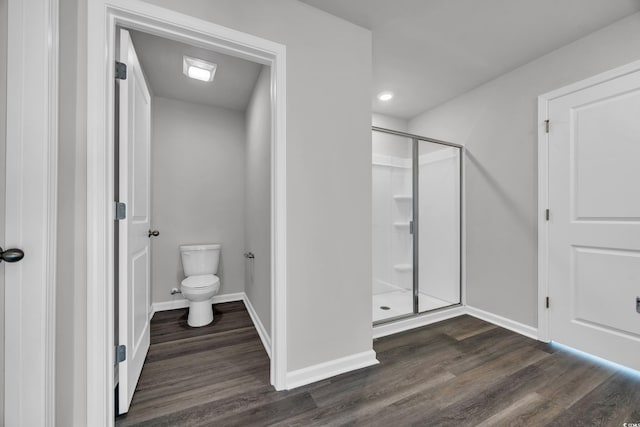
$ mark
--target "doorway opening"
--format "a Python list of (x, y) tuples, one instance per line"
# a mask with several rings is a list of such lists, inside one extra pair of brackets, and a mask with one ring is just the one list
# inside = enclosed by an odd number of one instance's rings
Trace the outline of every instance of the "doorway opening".
[[(251, 61), (268, 70), (268, 107), (270, 115), (267, 141), (269, 148), (269, 168), (268, 185), (271, 197), (267, 199), (270, 218), (268, 225), (270, 237), (268, 244), (269, 288), (266, 293), (269, 297), (268, 318), (270, 324), (271, 382), (277, 390), (285, 389), (286, 367), (286, 296), (285, 147), (285, 47), (279, 44), (184, 15), (142, 3), (116, 7), (105, 1), (92, 3), (89, 7), (89, 70), (88, 75), (89, 97), (88, 125), (91, 130), (88, 145), (88, 287), (87, 291), (88, 313), (87, 319), (88, 349), (87, 375), (89, 387), (87, 409), (92, 425), (112, 425), (114, 416), (115, 360), (122, 355), (114, 350), (115, 328), (116, 257), (115, 220), (118, 210), (114, 208), (115, 192), (115, 108), (117, 47), (115, 43), (117, 32), (122, 28), (240, 59)], [(108, 46), (106, 60), (101, 55), (101, 46)], [(180, 262), (176, 255), (173, 262), (179, 266)], [(147, 304), (146, 310), (150, 311), (154, 304)], [(242, 266), (246, 263), (241, 250)], [(186, 243), (197, 243), (195, 238)], [(230, 259), (238, 254), (227, 254)], [(141, 342), (139, 333), (138, 338), (135, 345)], [(128, 213), (135, 215), (135, 208)], [(152, 70), (144, 70), (150, 75)]]
[[(114, 228), (115, 233), (114, 344), (116, 348), (116, 400), (119, 415), (127, 412), (141, 375), (151, 340), (151, 329), (165, 327), (151, 320), (157, 312), (179, 310), (175, 326), (181, 329), (197, 328), (189, 336), (209, 337), (216, 333), (225, 311), (217, 304), (243, 300), (268, 355), (271, 353), (270, 296), (270, 208), (271, 204), (270, 177), (271, 150), (270, 91), (271, 70), (269, 66), (135, 30), (119, 27), (117, 32), (116, 125), (114, 187), (118, 210)], [(162, 381), (161, 375), (155, 375), (153, 381)]]

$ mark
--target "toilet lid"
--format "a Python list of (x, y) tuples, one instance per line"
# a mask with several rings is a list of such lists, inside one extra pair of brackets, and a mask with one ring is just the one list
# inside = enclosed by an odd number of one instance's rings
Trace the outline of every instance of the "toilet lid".
[(219, 279), (217, 276), (210, 274), (206, 275), (190, 276), (182, 281), (181, 285), (188, 288), (199, 288), (211, 286), (215, 285), (219, 283)]

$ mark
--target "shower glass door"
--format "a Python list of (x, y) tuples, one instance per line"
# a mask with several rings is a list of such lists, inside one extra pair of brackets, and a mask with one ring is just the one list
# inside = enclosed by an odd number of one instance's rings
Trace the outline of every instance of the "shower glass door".
[(418, 185), (418, 216), (419, 220), (417, 246), (418, 273), (417, 278), (419, 313), (453, 305), (460, 303), (460, 278), (461, 218), (460, 175), (461, 167), (460, 148), (422, 140), (418, 142)]
[(461, 147), (453, 144), (375, 127), (372, 135), (373, 279), (373, 323), (382, 323), (461, 303)]
[(412, 225), (413, 213), (413, 139), (381, 132), (373, 132), (372, 144), (373, 227), (372, 231), (373, 255), (373, 322), (379, 322), (414, 314), (413, 245)]

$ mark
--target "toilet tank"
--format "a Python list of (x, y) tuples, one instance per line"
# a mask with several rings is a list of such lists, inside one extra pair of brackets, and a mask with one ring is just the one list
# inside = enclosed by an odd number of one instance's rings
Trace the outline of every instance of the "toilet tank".
[(179, 247), (182, 261), (183, 269), (186, 277), (199, 275), (216, 274), (218, 270), (221, 247), (221, 244), (202, 244), (200, 245), (182, 245)]

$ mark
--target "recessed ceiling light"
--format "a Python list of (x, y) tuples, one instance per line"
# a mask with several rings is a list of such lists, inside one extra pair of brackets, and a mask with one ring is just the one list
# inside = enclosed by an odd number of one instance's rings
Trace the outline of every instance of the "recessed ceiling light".
[(191, 78), (202, 81), (209, 82), (213, 81), (217, 67), (217, 64), (211, 63), (200, 59), (183, 56), (183, 72), (186, 76)]
[(391, 92), (389, 91), (386, 91), (379, 93), (378, 96), (377, 96), (380, 101), (387, 101), (391, 100), (394, 96), (395, 95)]

